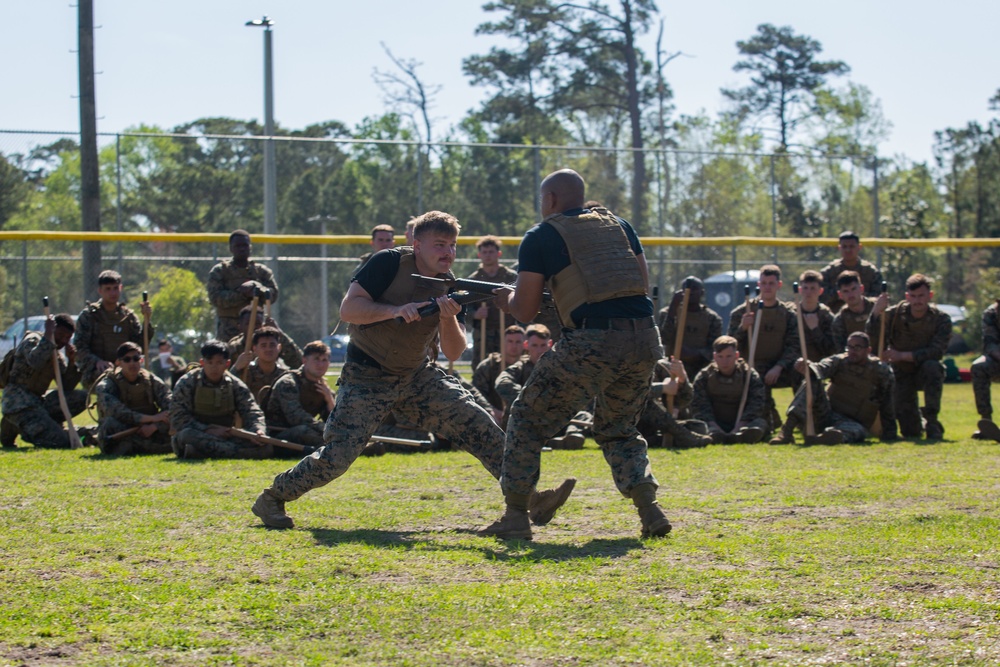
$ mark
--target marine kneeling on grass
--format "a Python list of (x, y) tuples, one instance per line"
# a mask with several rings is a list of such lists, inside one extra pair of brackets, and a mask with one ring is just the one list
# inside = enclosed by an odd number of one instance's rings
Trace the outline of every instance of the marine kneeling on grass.
[(262, 436), (267, 436), (264, 415), (245, 384), (227, 371), (230, 364), (227, 345), (215, 340), (204, 343), (201, 349), (200, 368), (191, 371), (182, 377), (174, 387), (170, 411), (171, 426), (176, 433), (172, 441), (173, 450), (179, 458), (246, 458), (259, 459), (273, 456), (273, 447), (269, 444), (260, 444), (231, 435), (231, 430), (236, 424), (237, 415), (241, 418), (243, 430)]
[(15, 440), (19, 434), (24, 441), (39, 447), (52, 448), (70, 448), (70, 436), (62, 425), (64, 418), (59, 402), (57, 390), (48, 390), (54, 379), (53, 352), (65, 349), (67, 361), (59, 357), (59, 369), (70, 414), (76, 416), (86, 408), (86, 391), (72, 389), (80, 382), (81, 374), (75, 363), (76, 350), (70, 342), (75, 329), (72, 317), (66, 313), (45, 319), (44, 333), (28, 332), (11, 355), (9, 373), (3, 388), (1, 407), (3, 416), (0, 422), (0, 441), (5, 448), (15, 447)]
[(142, 368), (142, 352), (139, 346), (132, 342), (125, 342), (118, 346), (116, 367), (106, 372), (97, 382), (96, 391), (99, 418), (97, 440), (102, 453), (113, 455), (144, 454), (162, 454), (171, 452), (169, 429), (171, 392), (160, 378)]

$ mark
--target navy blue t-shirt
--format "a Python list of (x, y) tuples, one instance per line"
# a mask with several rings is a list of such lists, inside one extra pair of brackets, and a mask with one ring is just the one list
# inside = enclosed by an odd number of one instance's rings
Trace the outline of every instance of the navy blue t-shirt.
[[(351, 282), (357, 282), (377, 302), (394, 280), (399, 270), (401, 257), (400, 249), (393, 248), (379, 251), (372, 255), (369, 259), (353, 278)], [(460, 324), (465, 324), (467, 307), (463, 307), (457, 318)]]
[[(518, 271), (523, 271), (541, 274), (548, 280), (570, 265), (569, 251), (563, 238), (552, 225), (542, 222), (527, 231), (521, 243), (518, 256)], [(632, 319), (653, 316), (653, 304), (645, 294), (617, 298), (597, 303), (581, 305), (571, 313), (572, 320), (578, 324), (585, 318), (591, 317), (608, 318), (628, 318)], [(638, 256), (644, 253), (637, 234), (628, 222), (616, 216), (615, 218), (623, 228), (634, 254)], [(575, 216), (588, 212), (588, 209), (576, 209), (562, 213), (566, 216)]]

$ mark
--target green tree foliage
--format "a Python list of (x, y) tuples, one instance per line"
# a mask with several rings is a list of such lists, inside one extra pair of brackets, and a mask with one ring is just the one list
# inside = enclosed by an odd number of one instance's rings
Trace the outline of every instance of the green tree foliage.
[(741, 89), (723, 89), (723, 94), (735, 103), (737, 115), (742, 118), (770, 117), (776, 124), (781, 150), (789, 147), (792, 134), (798, 125), (812, 114), (815, 108), (815, 96), (829, 77), (846, 74), (851, 69), (841, 61), (820, 61), (815, 58), (823, 51), (820, 42), (807, 36), (795, 34), (790, 26), (776, 27), (771, 24), (760, 24), (754, 37), (736, 43), (743, 58), (734, 65), (733, 70), (751, 72), (751, 84)]
[(187, 358), (191, 357), (197, 345), (211, 337), (215, 329), (215, 312), (208, 299), (204, 283), (192, 271), (172, 266), (160, 266), (150, 270), (143, 284), (143, 289), (149, 292), (151, 306), (158, 336), (169, 336), (186, 346), (184, 353)]

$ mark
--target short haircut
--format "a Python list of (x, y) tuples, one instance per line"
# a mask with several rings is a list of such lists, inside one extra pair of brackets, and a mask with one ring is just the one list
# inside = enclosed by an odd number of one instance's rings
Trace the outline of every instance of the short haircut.
[(394, 235), (395, 233), (394, 228), (387, 224), (380, 224), (372, 228), (371, 233), (371, 238), (374, 239), (377, 233), (382, 232), (387, 232)]
[(822, 274), (814, 270), (806, 270), (800, 275), (799, 280), (800, 283), (813, 283), (822, 284), (823, 280)]
[(226, 344), (218, 340), (210, 340), (203, 344), (200, 351), (202, 359), (208, 360), (216, 356), (222, 356), (228, 359), (229, 357), (229, 350)]
[(533, 336), (542, 338), (547, 340), (551, 338), (551, 333), (548, 327), (542, 324), (536, 324), (538, 323), (529, 325), (525, 331), (525, 337), (529, 338)]
[(318, 355), (326, 357), (329, 357), (330, 349), (327, 345), (320, 340), (315, 340), (305, 345), (303, 349), (303, 356), (306, 357), (313, 355)]
[(681, 285), (681, 289), (695, 288), (696, 287), (704, 291), (704, 284), (702, 280), (694, 276), (688, 276), (682, 281)]
[(67, 313), (61, 313), (54, 316), (55, 326), (60, 327), (72, 333), (75, 332), (75, 326), (73, 316)]
[(248, 231), (241, 229), (237, 229), (230, 234), (229, 239), (229, 243), (231, 243), (235, 237), (245, 236), (249, 241), (250, 237), (250, 233)]
[[(239, 318), (242, 318), (246, 316), (249, 316), (254, 307), (253, 302), (243, 307), (239, 312)], [(263, 308), (257, 307), (258, 318), (262, 316), (264, 312)]]
[(721, 352), (730, 347), (738, 350), (738, 346), (739, 344), (736, 338), (726, 335), (718, 337), (713, 343), (713, 352)]
[(839, 236), (839, 242), (842, 242), (846, 240), (853, 240), (860, 243), (860, 238), (856, 232), (852, 231), (843, 231)]
[(261, 338), (272, 338), (280, 343), (281, 341), (281, 332), (273, 327), (265, 326), (258, 329), (253, 333), (252, 340), (252, 344), (256, 345)]
[(780, 282), (782, 275), (780, 267), (774, 264), (768, 264), (761, 267), (759, 273), (761, 277), (769, 276), (773, 276), (777, 277)]
[(505, 330), (505, 336), (512, 334), (518, 334), (523, 336), (525, 334), (525, 330), (520, 326), (515, 324), (515, 325), (508, 326)]
[(130, 341), (126, 341), (117, 348), (116, 355), (116, 359), (121, 359), (128, 355), (131, 352), (138, 353), (141, 357), (142, 351), (140, 347), (137, 343)]
[(931, 279), (923, 274), (917, 273), (910, 276), (906, 281), (906, 291), (908, 292), (913, 291), (922, 287), (926, 287), (930, 291), (932, 288)]
[(861, 283), (860, 275), (857, 271), (847, 270), (840, 274), (837, 279), (837, 287), (840, 288), (848, 285)]
[(159, 348), (165, 345), (172, 345), (169, 340), (165, 339), (160, 339), (157, 344)]
[(452, 238), (457, 238), (461, 228), (457, 219), (453, 216), (447, 213), (439, 211), (429, 211), (416, 218), (413, 234), (414, 239), (423, 238), (428, 235), (438, 236)]
[(502, 247), (502, 241), (499, 237), (492, 235), (488, 235), (481, 238), (477, 241), (475, 246), (477, 251), (485, 246), (490, 246), (494, 247), (499, 251)]
[(107, 285), (122, 284), (122, 277), (118, 272), (111, 270), (105, 270), (100, 273), (98, 277), (98, 286)]
[(862, 331), (857, 331), (850, 334), (847, 340), (849, 341), (852, 339), (861, 339), (867, 347), (871, 347), (870, 338), (868, 334)]

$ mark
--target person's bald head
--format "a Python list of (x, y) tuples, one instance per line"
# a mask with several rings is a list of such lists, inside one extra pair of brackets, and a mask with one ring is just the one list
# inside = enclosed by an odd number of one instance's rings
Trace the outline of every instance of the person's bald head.
[(585, 200), (585, 182), (578, 173), (570, 169), (564, 169), (549, 174), (542, 182), (540, 187), (541, 211), (543, 217), (577, 208), (582, 208)]

